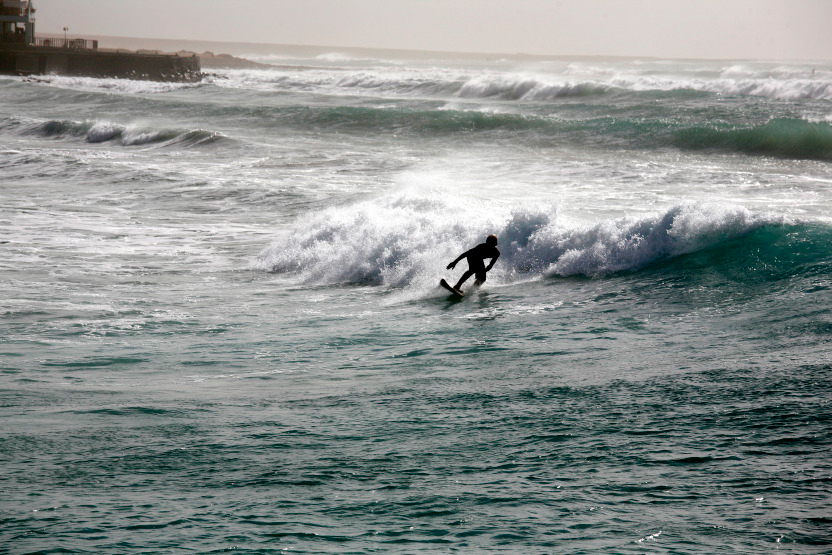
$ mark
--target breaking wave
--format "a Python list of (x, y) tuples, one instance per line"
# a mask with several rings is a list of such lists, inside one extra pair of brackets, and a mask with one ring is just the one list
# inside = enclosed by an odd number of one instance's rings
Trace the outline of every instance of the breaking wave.
[(493, 208), (467, 202), (464, 208), (445, 201), (440, 194), (432, 196), (402, 194), (382, 197), (346, 207), (335, 207), (304, 219), (260, 253), (253, 267), (292, 276), (309, 285), (358, 284), (432, 291), (449, 261), (493, 232), (499, 236), (502, 257), (489, 276), (489, 282), (501, 284), (547, 277), (584, 276), (594, 278), (636, 271), (687, 255), (722, 248), (737, 248), (741, 254), (747, 247), (735, 246), (752, 236), (752, 252), (762, 252), (777, 243), (782, 252), (772, 258), (772, 263), (760, 265), (761, 271), (772, 271), (778, 260), (787, 260), (796, 233), (806, 236), (798, 249), (812, 243), (816, 260), (824, 257), (828, 267), (830, 257), (823, 246), (832, 236), (832, 230), (822, 226), (813, 231), (807, 226), (787, 222), (781, 217), (757, 215), (744, 208), (685, 203), (651, 216), (608, 220), (590, 226), (561, 222), (555, 207), (525, 207), (495, 214)]

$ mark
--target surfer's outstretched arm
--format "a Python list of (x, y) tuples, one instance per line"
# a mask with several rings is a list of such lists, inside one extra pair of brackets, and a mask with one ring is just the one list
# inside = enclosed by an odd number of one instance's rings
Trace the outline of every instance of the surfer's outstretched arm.
[(466, 258), (473, 249), (469, 249), (469, 250), (464, 252), (446, 267), (446, 269), (450, 270), (454, 268), (457, 263), (464, 258)]

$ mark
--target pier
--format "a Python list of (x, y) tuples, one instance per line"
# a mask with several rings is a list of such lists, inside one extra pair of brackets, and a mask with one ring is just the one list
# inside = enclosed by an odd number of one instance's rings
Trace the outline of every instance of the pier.
[(0, 73), (16, 75), (59, 75), (163, 81), (192, 82), (201, 80), (202, 76), (199, 57), (194, 54), (167, 54), (155, 52), (112, 50), (99, 50), (98, 41), (76, 38), (36, 37), (35, 32), (34, 8), (31, 0), (0, 0)]

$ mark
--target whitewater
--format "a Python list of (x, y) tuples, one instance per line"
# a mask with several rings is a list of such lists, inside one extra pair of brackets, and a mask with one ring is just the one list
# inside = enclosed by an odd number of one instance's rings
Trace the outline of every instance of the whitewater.
[[(277, 47), (237, 53), (272, 68), (210, 71), (200, 83), (181, 84), (54, 76), (0, 78), (0, 553), (278, 552), (827, 553), (832, 545), (830, 481), (832, 330), (832, 63), (820, 62), (559, 58), (333, 50), (325, 53)], [(450, 297), (437, 281), (459, 279), (466, 262), (446, 271), (447, 264), (490, 234), (498, 235), (501, 257), (481, 287), (468, 282), (464, 299)]]

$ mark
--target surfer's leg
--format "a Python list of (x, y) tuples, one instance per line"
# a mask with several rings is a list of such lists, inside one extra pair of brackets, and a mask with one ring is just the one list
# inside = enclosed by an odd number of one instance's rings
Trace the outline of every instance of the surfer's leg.
[(469, 269), (462, 275), (460, 279), (454, 287), (454, 288), (459, 290), (460, 288), (469, 277), (475, 273), (473, 271)]
[(473, 275), (476, 275), (478, 281), (485, 281), (485, 277), (486, 271), (482, 259), (472, 256), (467, 259), (469, 268), (463, 275), (455, 288), (460, 290), (460, 286), (469, 278)]

